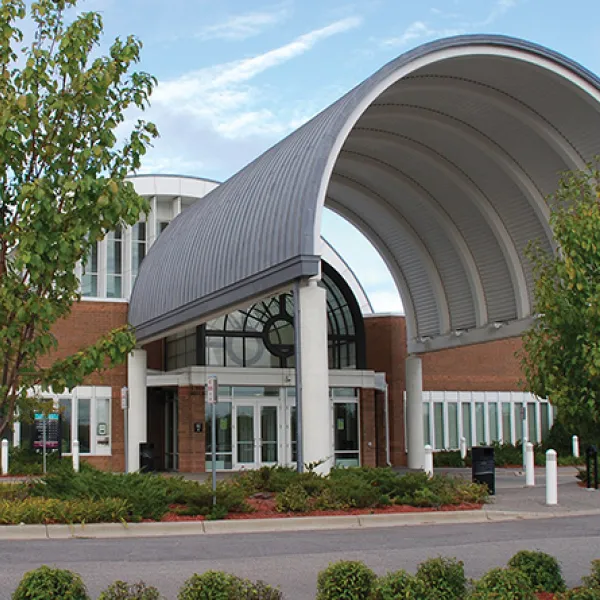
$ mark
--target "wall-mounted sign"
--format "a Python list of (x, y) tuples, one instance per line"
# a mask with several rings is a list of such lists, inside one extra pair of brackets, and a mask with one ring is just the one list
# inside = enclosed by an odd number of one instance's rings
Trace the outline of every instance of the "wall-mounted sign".
[(206, 396), (206, 403), (213, 404), (217, 403), (218, 389), (218, 383), (217, 376), (213, 375), (207, 377)]
[(195, 423), (194, 424), (194, 432), (197, 433), (201, 433), (202, 431), (202, 422), (197, 422)]
[(124, 411), (125, 410), (129, 408), (129, 398), (128, 389), (125, 385), (121, 390), (121, 407)]
[(106, 436), (108, 431), (108, 428), (106, 423), (98, 423), (97, 428), (97, 435), (100, 436)]
[(37, 412), (34, 416), (34, 423), (35, 429), (33, 445), (34, 449), (44, 449), (44, 440), (45, 440), (45, 450), (58, 450), (60, 446), (60, 419), (58, 413), (53, 413), (46, 415)]

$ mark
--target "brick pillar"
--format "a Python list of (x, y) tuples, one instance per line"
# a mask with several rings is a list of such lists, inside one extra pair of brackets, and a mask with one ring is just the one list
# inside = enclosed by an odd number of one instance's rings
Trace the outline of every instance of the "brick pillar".
[(377, 466), (377, 440), (376, 423), (375, 400), (375, 389), (361, 389), (360, 394), (361, 452), (361, 465), (373, 467)]
[[(205, 419), (204, 390), (203, 386), (178, 387), (178, 421), (179, 455), (179, 471), (185, 473), (197, 473), (205, 471)], [(202, 423), (202, 433), (194, 433), (194, 423)]]
[(387, 466), (386, 444), (385, 427), (385, 393), (380, 390), (375, 390), (375, 429), (377, 436), (377, 467), (383, 467)]
[(112, 398), (111, 402), (112, 416), (111, 446), (112, 460), (111, 467), (113, 471), (121, 472), (125, 472), (125, 455), (124, 432), (124, 412), (121, 405), (121, 388), (114, 386), (112, 388)]

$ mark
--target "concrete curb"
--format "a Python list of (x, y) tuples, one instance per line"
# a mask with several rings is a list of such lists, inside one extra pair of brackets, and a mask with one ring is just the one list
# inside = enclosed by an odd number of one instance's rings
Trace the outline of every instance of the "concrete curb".
[(481, 510), (465, 511), (426, 512), (324, 517), (302, 517), (263, 519), (158, 523), (120, 523), (77, 525), (32, 525), (0, 526), (0, 541), (62, 540), (73, 539), (105, 539), (151, 537), (169, 537), (182, 536), (280, 532), (295, 532), (317, 530), (355, 529), (412, 526), (440, 524), (473, 524), (491, 522), (502, 522), (519, 520), (542, 519), (600, 515), (600, 509), (576, 511), (558, 510), (551, 512), (536, 511), (532, 512), (502, 511), (485, 508)]

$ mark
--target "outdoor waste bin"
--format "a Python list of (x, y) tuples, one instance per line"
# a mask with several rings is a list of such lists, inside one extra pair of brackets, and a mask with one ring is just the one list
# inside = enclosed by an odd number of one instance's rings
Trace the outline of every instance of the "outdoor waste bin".
[(489, 446), (474, 446), (471, 451), (472, 455), (472, 481), (477, 483), (486, 484), (491, 495), (495, 495), (495, 465), (494, 448)]
[(155, 471), (155, 463), (154, 448), (154, 444), (150, 443), (140, 443), (140, 470), (146, 472)]

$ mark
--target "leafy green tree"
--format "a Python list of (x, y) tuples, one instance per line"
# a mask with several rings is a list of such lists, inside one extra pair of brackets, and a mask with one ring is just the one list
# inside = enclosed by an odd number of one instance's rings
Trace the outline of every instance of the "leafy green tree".
[[(139, 119), (126, 130), (126, 111), (145, 110), (156, 80), (146, 73), (131, 71), (140, 58), (141, 42), (132, 36), (114, 41), (105, 57), (101, 55), (103, 24), (100, 14), (93, 12), (77, 13), (77, 0), (0, 0), (0, 433), (11, 423), (16, 409), (28, 406), (27, 390), (37, 386), (59, 390), (79, 385), (88, 374), (123, 361), (136, 340), (128, 328), (118, 329), (66, 359), (57, 360), (53, 354), (57, 344), (51, 327), (69, 314), (74, 303), (80, 299), (79, 284), (75, 272), (77, 261), (85, 261), (93, 244), (119, 225), (134, 224), (147, 205), (125, 178), (139, 168), (141, 158), (157, 133), (155, 125)], [(30, 40), (25, 39), (22, 30), (34, 30)]]
[(596, 161), (585, 170), (569, 172), (562, 175), (556, 193), (549, 199), (550, 223), (558, 249), (555, 254), (544, 252), (534, 245), (531, 252), (535, 275), (535, 310), (537, 317), (532, 328), (523, 336), (522, 366), (529, 389), (538, 396), (549, 398), (558, 409), (561, 419), (577, 428), (576, 433), (586, 436), (599, 429), (600, 423), (600, 174), (600, 163)]

